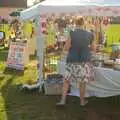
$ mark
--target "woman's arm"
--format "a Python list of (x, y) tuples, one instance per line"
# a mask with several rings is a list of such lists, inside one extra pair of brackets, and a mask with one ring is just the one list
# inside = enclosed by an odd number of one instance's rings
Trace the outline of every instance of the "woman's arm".
[(96, 52), (96, 46), (95, 35), (92, 33), (90, 36), (90, 42), (89, 47), (91, 51)]
[(61, 57), (62, 58), (67, 54), (71, 46), (71, 38), (69, 37), (66, 41), (66, 42), (63, 49)]
[(93, 41), (89, 46), (90, 50), (94, 52), (96, 52), (96, 43), (94, 39)]
[(69, 50), (71, 46), (71, 38), (69, 37), (66, 41), (63, 51), (69, 51)]

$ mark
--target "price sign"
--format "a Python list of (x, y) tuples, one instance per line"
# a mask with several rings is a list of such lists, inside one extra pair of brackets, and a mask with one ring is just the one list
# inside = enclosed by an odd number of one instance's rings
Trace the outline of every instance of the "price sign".
[(26, 43), (12, 42), (11, 42), (9, 51), (8, 56), (7, 63), (8, 67), (20, 70), (24, 70), (25, 62), (26, 47)]

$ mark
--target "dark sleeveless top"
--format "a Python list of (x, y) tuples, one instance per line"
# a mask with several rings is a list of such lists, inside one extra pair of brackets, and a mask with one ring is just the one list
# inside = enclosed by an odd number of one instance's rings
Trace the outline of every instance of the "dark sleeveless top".
[(90, 50), (88, 46), (89, 45), (93, 42), (91, 41), (94, 40), (94, 34), (93, 36), (92, 32), (89, 32), (85, 30), (81, 29), (75, 29), (75, 30), (70, 32), (71, 42), (71, 48), (70, 48), (68, 53), (67, 60), (66, 62), (69, 63), (77, 63), (84, 62), (88, 62), (91, 58)]

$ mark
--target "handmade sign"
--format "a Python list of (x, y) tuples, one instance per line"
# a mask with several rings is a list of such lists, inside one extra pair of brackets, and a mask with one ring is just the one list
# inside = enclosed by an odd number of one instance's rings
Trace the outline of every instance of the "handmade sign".
[(26, 48), (26, 43), (15, 42), (11, 42), (9, 51), (8, 56), (7, 63), (8, 67), (20, 70), (24, 70), (26, 59), (26, 51), (27, 53)]

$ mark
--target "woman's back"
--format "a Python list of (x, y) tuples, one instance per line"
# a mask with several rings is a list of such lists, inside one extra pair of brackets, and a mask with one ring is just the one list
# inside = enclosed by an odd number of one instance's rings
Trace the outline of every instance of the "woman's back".
[(82, 29), (75, 29), (75, 30), (70, 32), (71, 42), (71, 47), (69, 51), (67, 59), (67, 63), (74, 63), (85, 62), (89, 61), (91, 56), (90, 53), (89, 47), (88, 47), (90, 43), (91, 43), (93, 39), (93, 35), (92, 33)]

